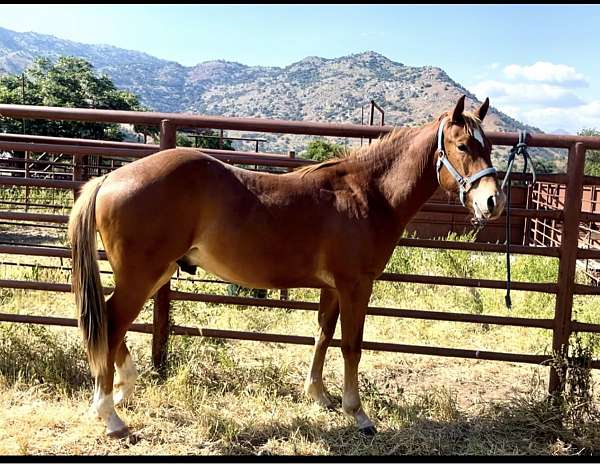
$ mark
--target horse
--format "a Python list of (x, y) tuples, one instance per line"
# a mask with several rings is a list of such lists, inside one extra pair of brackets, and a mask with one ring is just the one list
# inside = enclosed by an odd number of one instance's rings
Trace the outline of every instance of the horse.
[[(283, 174), (249, 171), (222, 162), (198, 150), (186, 148), (167, 149), (123, 166), (106, 175), (92, 179), (84, 185), (70, 215), (68, 232), (72, 250), (72, 287), (78, 312), (78, 320), (95, 384), (92, 409), (104, 422), (108, 436), (120, 438), (131, 433), (114, 408), (132, 394), (137, 371), (123, 337), (147, 300), (169, 281), (178, 266), (198, 266), (228, 281), (250, 288), (286, 288), (303, 287), (320, 288), (318, 317), (319, 331), (304, 388), (306, 395), (327, 409), (333, 406), (322, 380), (325, 356), (339, 317), (341, 324), (341, 346), (344, 362), (342, 409), (365, 435), (377, 433), (361, 403), (358, 386), (358, 373), (365, 316), (374, 280), (382, 273), (407, 223), (439, 186), (451, 194), (457, 194), (478, 222), (497, 219), (506, 201), (491, 162), (491, 144), (480, 127), (489, 106), (489, 98), (474, 112), (464, 112), (464, 94), (452, 109), (420, 127), (397, 127), (370, 145), (354, 149), (344, 156)], [(114, 274), (115, 290), (104, 300), (97, 261), (97, 231)]]

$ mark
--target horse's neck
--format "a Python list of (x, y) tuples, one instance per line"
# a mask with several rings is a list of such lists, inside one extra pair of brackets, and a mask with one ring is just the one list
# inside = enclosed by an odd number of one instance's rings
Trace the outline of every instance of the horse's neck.
[(405, 134), (400, 134), (399, 138), (392, 138), (382, 141), (380, 157), (389, 161), (384, 164), (385, 168), (377, 177), (377, 188), (395, 213), (397, 221), (403, 227), (410, 219), (434, 193), (438, 185), (435, 170), (435, 160), (437, 125), (432, 123), (417, 129), (411, 129)]

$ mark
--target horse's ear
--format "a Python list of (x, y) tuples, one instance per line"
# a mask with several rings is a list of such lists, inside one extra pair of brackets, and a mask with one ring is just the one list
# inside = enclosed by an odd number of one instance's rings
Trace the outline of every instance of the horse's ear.
[(476, 112), (476, 114), (480, 121), (484, 121), (483, 120), (488, 110), (489, 106), (489, 98), (486, 98), (486, 99), (478, 109)]
[(464, 121), (462, 114), (464, 110), (465, 96), (466, 95), (462, 95), (459, 99), (453, 111), (452, 116), (452, 121), (458, 123), (460, 123)]

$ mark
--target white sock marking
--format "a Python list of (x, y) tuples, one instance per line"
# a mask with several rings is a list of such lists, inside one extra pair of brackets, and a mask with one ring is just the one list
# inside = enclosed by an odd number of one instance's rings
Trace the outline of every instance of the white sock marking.
[(93, 405), (99, 417), (105, 422), (107, 429), (107, 434), (123, 430), (126, 426), (116, 413), (114, 407), (112, 392), (108, 395), (103, 392), (99, 385), (96, 385), (94, 396)]
[(130, 355), (127, 355), (124, 362), (121, 366), (115, 365), (117, 378), (115, 384), (119, 385), (114, 395), (114, 401), (116, 405), (125, 400), (132, 394), (137, 376), (137, 369)]

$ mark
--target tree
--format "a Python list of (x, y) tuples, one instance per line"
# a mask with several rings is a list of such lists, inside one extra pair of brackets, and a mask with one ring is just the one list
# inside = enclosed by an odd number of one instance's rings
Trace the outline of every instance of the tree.
[[(108, 77), (96, 75), (92, 65), (82, 58), (64, 56), (57, 59), (55, 63), (46, 58), (37, 58), (25, 71), (22, 75), (8, 75), (0, 77), (0, 103), (69, 107), (138, 111), (147, 110), (140, 103), (138, 97), (130, 92), (118, 89)], [(121, 141), (125, 136), (120, 130), (118, 124), (110, 124), (89, 122), (33, 120), (25, 121), (8, 118), (0, 118), (0, 131), (18, 133), (24, 132), (35, 135), (100, 139)]]
[(304, 158), (311, 159), (315, 161), (320, 162), (342, 155), (345, 150), (345, 148), (334, 143), (331, 143), (325, 140), (315, 140), (310, 142), (306, 150), (299, 155)]
[[(586, 150), (586, 158), (584, 171), (585, 175), (600, 176), (600, 150)], [(584, 128), (577, 134), (583, 136), (600, 136), (600, 130), (592, 128)]]
[(190, 137), (186, 136), (186, 135), (179, 132), (178, 132), (176, 136), (176, 145), (179, 147), (192, 147), (193, 143)]
[(556, 168), (553, 162), (546, 158), (540, 158), (542, 157), (534, 159), (534, 163), (535, 169), (537, 174), (548, 173), (552, 173), (554, 172)]

